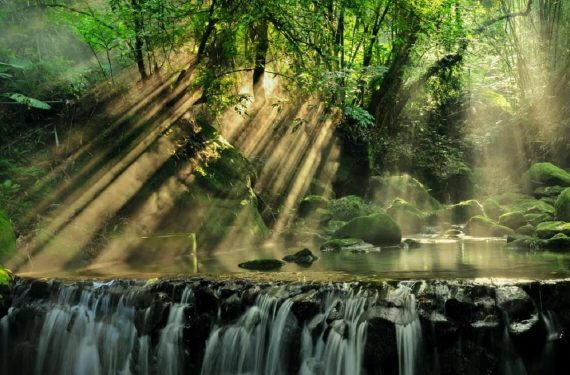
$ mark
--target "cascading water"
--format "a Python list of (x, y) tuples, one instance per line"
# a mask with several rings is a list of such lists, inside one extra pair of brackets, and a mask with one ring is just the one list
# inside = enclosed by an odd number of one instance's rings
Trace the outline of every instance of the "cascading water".
[(422, 335), (420, 322), (416, 309), (416, 299), (410, 288), (406, 286), (401, 286), (393, 293), (392, 300), (396, 305), (400, 307), (401, 312), (396, 323), (396, 334), (399, 362), (399, 373), (402, 375), (413, 375), (417, 373), (416, 366), (418, 359)]
[(545, 313), (540, 313), (528, 295), (519, 287), (493, 289), (476, 285), (434, 283), (388, 283), (375, 285), (294, 283), (276, 285), (243, 281), (217, 282), (194, 279), (145, 283), (122, 281), (103, 283), (90, 282), (66, 283), (22, 280), (13, 289), (11, 305), (7, 315), (0, 319), (0, 370), (2, 374), (174, 375), (191, 374), (214, 375), (246, 374), (250, 375), (275, 374), (323, 375), (420, 374), (461, 373), (465, 362), (474, 373), (525, 374), (566, 373), (566, 354), (570, 346), (565, 336), (567, 324), (563, 313), (555, 314), (557, 306), (567, 306), (559, 301), (560, 292), (552, 293), (557, 298), (545, 299)]

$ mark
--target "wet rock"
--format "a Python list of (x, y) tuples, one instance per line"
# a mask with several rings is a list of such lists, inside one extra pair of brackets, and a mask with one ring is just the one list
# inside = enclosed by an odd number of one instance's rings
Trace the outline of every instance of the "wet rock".
[(292, 262), (300, 265), (307, 266), (311, 265), (312, 263), (318, 259), (309, 249), (306, 248), (299, 251), (292, 255), (287, 255), (282, 259), (286, 262)]
[(473, 311), (475, 310), (475, 306), (472, 302), (465, 299), (449, 298), (445, 303), (445, 315), (452, 320), (461, 324), (468, 324), (471, 320)]
[(405, 249), (413, 249), (421, 247), (421, 243), (419, 241), (412, 239), (408, 238), (408, 239), (403, 240), (401, 244), (401, 247)]
[(541, 354), (546, 342), (546, 328), (542, 319), (539, 318), (538, 314), (533, 314), (527, 319), (515, 321), (509, 324), (508, 329), (513, 345), (519, 354), (526, 358), (539, 356)]
[(33, 280), (30, 285), (29, 294), (31, 298), (36, 299), (44, 299), (49, 297), (50, 295), (50, 285), (47, 281), (39, 280)]
[(299, 322), (300, 323), (310, 320), (315, 316), (320, 313), (321, 309), (321, 305), (320, 301), (315, 298), (315, 293), (311, 292), (294, 297), (294, 301), (291, 310)]
[(399, 226), (394, 222), (390, 216), (384, 213), (380, 213), (367, 216), (359, 217), (352, 220), (335, 232), (333, 238), (359, 238), (365, 241), (378, 246), (392, 246), (399, 245), (401, 241), (401, 232)]
[(241, 268), (247, 269), (249, 270), (268, 271), (280, 269), (285, 263), (281, 261), (276, 259), (261, 259), (255, 260), (245, 262), (238, 265)]
[(242, 314), (244, 310), (241, 298), (240, 299), (239, 295), (236, 293), (222, 301), (220, 311), (221, 319), (227, 322), (237, 319)]
[(317, 313), (307, 324), (307, 329), (313, 334), (323, 329), (324, 327), (326, 315), (322, 313)]
[(363, 243), (362, 239), (346, 238), (341, 239), (332, 239), (327, 241), (321, 245), (320, 250), (326, 252), (336, 251)]
[(331, 213), (333, 220), (342, 221), (349, 221), (355, 218), (370, 215), (381, 209), (365, 202), (361, 197), (350, 195), (338, 199), (332, 200), (328, 206), (328, 211)]
[(394, 323), (379, 317), (375, 317), (368, 320), (367, 334), (367, 338), (364, 351), (364, 359), (363, 357), (364, 366), (369, 374), (392, 374), (397, 373), (398, 367), (398, 357), (396, 337), (396, 329)]
[(194, 293), (195, 305), (196, 309), (199, 314), (216, 314), (218, 308), (219, 302), (218, 298), (209, 286), (199, 286), (194, 289)]
[(532, 315), (535, 310), (535, 306), (530, 297), (523, 289), (517, 286), (501, 286), (496, 289), (496, 302), (498, 307), (502, 310), (506, 312), (511, 320), (516, 320), (527, 319)]

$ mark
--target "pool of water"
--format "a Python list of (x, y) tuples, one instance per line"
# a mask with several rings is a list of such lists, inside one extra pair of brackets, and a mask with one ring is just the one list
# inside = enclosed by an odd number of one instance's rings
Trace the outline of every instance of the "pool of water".
[[(350, 251), (320, 252), (317, 245), (310, 248), (318, 258), (309, 268), (290, 263), (285, 264), (280, 270), (271, 274), (273, 278), (309, 280), (348, 279), (368, 278), (375, 279), (503, 278), (516, 279), (554, 279), (570, 277), (570, 249), (565, 252), (531, 251), (508, 248), (505, 240), (496, 238), (464, 238), (454, 239), (432, 238), (415, 238), (421, 242), (421, 247), (412, 249), (392, 248), (384, 248), (366, 253), (355, 253)], [(215, 275), (250, 275), (255, 277), (256, 271), (247, 271), (239, 268), (238, 264), (250, 260), (264, 258), (274, 258), (279, 259), (300, 249), (299, 247), (287, 247), (277, 243), (250, 248), (239, 248), (202, 254), (199, 250), (191, 256), (147, 264), (131, 264), (119, 263), (91, 265), (87, 268), (71, 270), (63, 274), (40, 274), (44, 276), (98, 276), (102, 277), (133, 276), (148, 277), (155, 276), (200, 274)]]

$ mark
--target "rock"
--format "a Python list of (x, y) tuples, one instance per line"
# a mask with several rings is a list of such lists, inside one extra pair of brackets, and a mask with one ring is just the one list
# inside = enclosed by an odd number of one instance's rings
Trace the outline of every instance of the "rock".
[(14, 254), (16, 250), (16, 239), (13, 227), (8, 217), (0, 210), (0, 262), (4, 261)]
[(521, 211), (517, 211), (515, 212), (509, 212), (502, 215), (499, 218), (498, 224), (508, 227), (514, 230), (529, 223)]
[(31, 284), (30, 285), (29, 294), (31, 298), (38, 299), (44, 299), (49, 297), (50, 295), (50, 285), (47, 281), (41, 280), (33, 280)]
[(570, 173), (558, 167), (551, 163), (545, 162), (543, 163), (537, 163), (532, 165), (527, 172), (524, 173), (523, 177), (529, 186), (533, 188), (544, 186), (561, 186), (566, 187), (570, 186)]
[(545, 240), (543, 240), (533, 237), (525, 235), (518, 235), (516, 236), (508, 236), (507, 239), (508, 244), (507, 247), (514, 249), (535, 250), (540, 249), (544, 247)]
[(408, 238), (408, 239), (403, 240), (401, 244), (401, 247), (405, 249), (413, 249), (421, 247), (421, 243), (419, 241), (412, 239)]
[[(291, 307), (291, 310), (299, 322), (300, 323), (307, 321), (311, 321), (316, 315), (320, 313), (321, 309), (321, 305), (319, 300), (315, 298), (315, 292), (309, 292), (304, 294), (299, 295), (293, 298), (293, 303)], [(324, 320), (324, 314), (323, 317)]]
[(319, 208), (324, 208), (328, 206), (329, 200), (321, 196), (317, 195), (309, 195), (302, 199), (299, 204), (298, 211), (299, 216), (304, 217), (308, 216), (310, 213), (314, 212)]
[(267, 271), (280, 269), (284, 264), (282, 261), (274, 259), (260, 259), (258, 260), (254, 260), (241, 263), (238, 266), (245, 269), (252, 270)]
[(380, 207), (375, 207), (365, 202), (361, 197), (350, 195), (337, 199), (333, 200), (328, 204), (328, 209), (332, 216), (332, 220), (344, 221), (348, 221), (358, 217), (370, 215), (380, 210)]
[(425, 224), (424, 216), (423, 212), (414, 205), (400, 198), (396, 198), (391, 204), (387, 210), (387, 212), (400, 227), (403, 233), (410, 234), (420, 233)]
[(482, 216), (475, 216), (470, 219), (467, 223), (465, 227), (465, 232), (469, 235), (473, 236), (488, 237), (486, 236), (495, 237), (499, 237), (514, 233), (513, 230), (507, 227), (498, 224), (494, 222), (490, 219), (486, 217)]
[(236, 292), (229, 297), (223, 300), (220, 306), (220, 316), (222, 320), (226, 321), (231, 321), (239, 318), (243, 311), (243, 307), (241, 299)]
[(486, 216), (483, 206), (477, 200), (469, 200), (450, 205), (439, 211), (435, 212), (432, 216), (430, 221), (434, 222), (447, 222), (455, 224), (459, 224), (466, 223), (471, 218), (475, 216)]
[(554, 219), (553, 215), (547, 214), (540, 214), (533, 213), (529, 214), (524, 215), (528, 222), (530, 224), (534, 226), (538, 225), (540, 223), (549, 221), (553, 221)]
[(398, 225), (394, 222), (390, 216), (384, 213), (379, 213), (363, 217), (359, 217), (352, 220), (335, 232), (333, 238), (359, 238), (365, 241), (378, 246), (396, 246), (400, 244), (401, 240), (401, 231)]
[(562, 233), (558, 233), (551, 238), (544, 241), (542, 247), (549, 250), (558, 251), (570, 251), (570, 237)]
[(541, 223), (536, 226), (535, 235), (542, 239), (546, 239), (551, 238), (557, 234), (560, 233), (567, 235), (570, 235), (570, 223), (566, 222), (558, 221), (551, 221), (549, 222), (545, 222)]
[(530, 318), (535, 311), (535, 307), (529, 295), (521, 288), (517, 286), (502, 286), (495, 289), (497, 306), (508, 314), (510, 320), (522, 320)]
[(505, 208), (500, 205), (495, 199), (489, 198), (482, 203), (484, 210), (487, 216), (493, 220), (497, 221), (501, 215), (505, 213)]
[(530, 224), (527, 224), (520, 227), (516, 230), (516, 233), (529, 236), (533, 235), (535, 231), (535, 227), (534, 226)]
[(364, 352), (364, 365), (370, 374), (393, 374), (397, 373), (398, 365), (398, 356), (395, 323), (377, 316), (368, 320), (367, 335)]
[(546, 342), (546, 337), (547, 331), (543, 320), (538, 317), (538, 314), (534, 314), (527, 319), (511, 322), (508, 326), (508, 331), (516, 351), (525, 358), (535, 358), (539, 356), (543, 349)]
[(371, 176), (367, 196), (374, 203), (381, 206), (385, 206), (397, 198), (401, 198), (417, 207), (421, 210), (428, 211), (439, 209), (441, 205), (436, 199), (431, 196), (427, 188), (420, 182), (416, 179), (406, 174), (402, 175), (388, 176)]
[(565, 188), (560, 186), (540, 186), (542, 187), (538, 187), (533, 191), (533, 195), (536, 199), (549, 198), (557, 198), (560, 194)]
[(288, 255), (283, 258), (284, 261), (289, 262), (293, 262), (298, 264), (307, 266), (312, 264), (314, 261), (318, 259), (309, 249), (306, 248), (299, 251), (292, 255)]
[(558, 220), (565, 221), (570, 221), (570, 188), (566, 188), (566, 189), (562, 191), (556, 200), (554, 205), (555, 209), (555, 215)]
[(324, 252), (337, 251), (343, 248), (349, 247), (363, 243), (362, 239), (348, 238), (344, 238), (340, 239), (332, 239), (327, 241), (321, 245), (320, 250)]
[(534, 198), (529, 196), (520, 196), (512, 202), (509, 206), (509, 211), (520, 211), (525, 215), (529, 214), (533, 214), (554, 215), (555, 211), (554, 207), (552, 205), (540, 200)]

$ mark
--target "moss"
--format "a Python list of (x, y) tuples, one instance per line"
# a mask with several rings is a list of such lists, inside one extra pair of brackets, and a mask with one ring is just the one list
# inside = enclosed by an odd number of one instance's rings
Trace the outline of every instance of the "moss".
[(553, 206), (543, 201), (528, 196), (524, 196), (514, 201), (509, 207), (511, 211), (519, 211), (525, 214), (533, 214), (531, 213), (539, 214), (543, 214), (554, 215), (555, 210)]
[(557, 234), (561, 233), (566, 235), (570, 235), (570, 223), (566, 222), (558, 221), (552, 221), (550, 222), (544, 222), (540, 223), (536, 226), (535, 235), (540, 238), (545, 239), (551, 238)]
[(516, 229), (516, 233), (523, 235), (533, 235), (535, 231), (535, 227), (534, 226), (530, 224), (526, 224)]
[(560, 195), (560, 193), (566, 188), (559, 186), (541, 186), (536, 188), (533, 192), (533, 196), (538, 199), (545, 198), (545, 197), (550, 198), (554, 198), (554, 199)]
[(336, 251), (341, 249), (341, 248), (353, 246), (363, 243), (362, 239), (348, 238), (344, 238), (340, 239), (332, 239), (327, 241), (321, 245), (320, 250), (325, 252), (330, 251)]
[(514, 237), (509, 236), (508, 241), (508, 248), (531, 250), (532, 249), (534, 250), (544, 248), (545, 244), (545, 240), (539, 239), (535, 237), (528, 236), (521, 235)]
[(403, 233), (419, 233), (422, 229), (424, 227), (425, 221), (423, 212), (414, 205), (400, 198), (396, 198), (387, 210), (387, 212), (398, 224), (402, 230)]
[(302, 199), (299, 205), (298, 209), (298, 213), (301, 217), (305, 217), (319, 208), (324, 208), (328, 206), (329, 200), (321, 196), (317, 195), (309, 195)]
[(254, 260), (241, 263), (238, 266), (245, 269), (252, 270), (267, 271), (280, 269), (284, 264), (284, 262), (279, 260), (273, 259), (257, 259), (259, 260)]
[(11, 272), (4, 268), (0, 265), (0, 285), (9, 285), (11, 282), (13, 278), (13, 276)]
[(395, 176), (374, 176), (370, 178), (369, 189), (367, 195), (374, 203), (382, 206), (386, 206), (396, 198), (401, 198), (413, 204), (422, 210), (427, 211), (438, 210), (442, 205), (434, 198), (430, 194), (428, 189), (420, 182), (407, 174)]
[(399, 227), (390, 216), (385, 213), (379, 213), (362, 217), (358, 217), (352, 220), (335, 232), (333, 238), (358, 238), (375, 245), (380, 246), (386, 246), (399, 245), (401, 241), (401, 231)]
[(552, 215), (548, 214), (540, 214), (532, 213), (530, 214), (526, 214), (524, 215), (529, 224), (535, 226), (542, 222), (553, 221), (554, 217)]
[(16, 250), (16, 239), (14, 231), (11, 223), (8, 217), (0, 211), (0, 261), (6, 259), (14, 254)]
[(492, 198), (488, 198), (482, 203), (485, 212), (488, 217), (494, 220), (498, 220), (501, 215), (505, 213), (506, 209), (499, 204), (498, 201)]
[(555, 209), (555, 215), (558, 220), (565, 221), (570, 221), (570, 187), (562, 191), (556, 200), (554, 205)]
[(465, 232), (471, 236), (492, 237), (499, 237), (510, 234), (515, 233), (512, 229), (498, 224), (486, 217), (482, 216), (475, 216), (470, 219), (467, 223), (465, 227)]
[(531, 187), (545, 186), (563, 186), (565, 187), (570, 186), (570, 173), (550, 163), (544, 162), (546, 163), (537, 163), (531, 166), (527, 172), (526, 171), (523, 177)]
[(514, 212), (509, 212), (504, 214), (500, 216), (498, 222), (499, 224), (510, 228), (515, 230), (529, 223), (521, 211), (517, 211)]
[(333, 200), (329, 203), (328, 208), (332, 216), (333, 220), (346, 221), (359, 217), (369, 215), (379, 210), (379, 208), (366, 203), (361, 197), (350, 195), (337, 199)]

